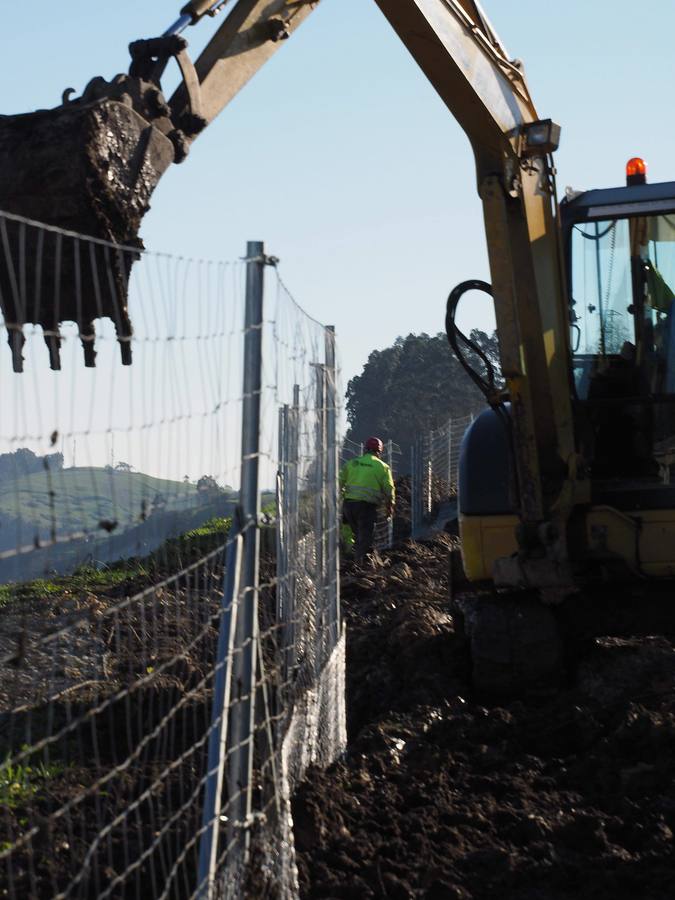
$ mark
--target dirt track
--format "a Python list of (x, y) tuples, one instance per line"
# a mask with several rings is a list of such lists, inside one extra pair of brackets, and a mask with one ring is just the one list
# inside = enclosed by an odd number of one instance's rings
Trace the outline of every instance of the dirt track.
[(666, 898), (675, 894), (675, 644), (665, 637), (599, 639), (581, 664), (575, 687), (540, 705), (481, 706), (472, 699), (467, 681), (467, 660), (447, 609), (448, 537), (442, 536), (425, 545), (407, 544), (386, 554), (384, 569), (347, 575), (342, 593), (348, 625), (348, 707), (350, 744), (346, 758), (326, 772), (315, 772), (293, 803), (302, 896), (309, 898), (449, 898), (517, 898), (543, 900), (562, 898)]

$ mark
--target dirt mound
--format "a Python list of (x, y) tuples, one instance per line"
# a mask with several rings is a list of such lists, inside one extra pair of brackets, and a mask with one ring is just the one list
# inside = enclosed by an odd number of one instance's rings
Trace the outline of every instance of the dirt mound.
[(294, 799), (294, 814), (302, 896), (314, 898), (515, 898), (531, 900), (620, 897), (661, 898), (671, 895), (675, 869), (673, 833), (675, 826), (675, 645), (667, 638), (609, 638), (596, 640), (580, 667), (576, 685), (546, 703), (485, 707), (472, 698), (467, 679), (467, 659), (448, 612), (447, 560), (451, 538), (442, 536), (424, 546), (409, 543), (387, 554), (381, 567), (344, 573), (344, 603), (348, 626), (348, 754), (327, 772), (316, 772)]

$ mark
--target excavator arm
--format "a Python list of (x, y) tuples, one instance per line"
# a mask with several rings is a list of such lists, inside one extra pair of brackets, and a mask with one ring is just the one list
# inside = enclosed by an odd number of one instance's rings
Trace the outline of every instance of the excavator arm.
[[(578, 496), (578, 482), (569, 474), (574, 468), (574, 440), (570, 397), (564, 271), (555, 221), (554, 171), (551, 154), (557, 148), (558, 129), (552, 121), (539, 119), (521, 65), (509, 57), (476, 0), (374, 0), (466, 134), (474, 150), (479, 195), (482, 199), (505, 390), (492, 392), (487, 401), (502, 412), (509, 402), (508, 426), (514, 452), (523, 546), (546, 543), (546, 563), (529, 580), (564, 580), (565, 552), (562, 523)], [(153, 189), (171, 162), (183, 159), (190, 145), (317, 6), (318, 2), (287, 0), (193, 0), (182, 8), (180, 17), (160, 38), (132, 43), (131, 74), (92, 81), (80, 99), (53, 110), (0, 119), (0, 208), (118, 243), (140, 245), (137, 234)], [(193, 66), (182, 33), (203, 18), (227, 7), (229, 13)], [(105, 299), (103, 312), (122, 324), (128, 363), (131, 325), (126, 314), (126, 282), (129, 272), (123, 272), (117, 294)], [(81, 153), (89, 171), (46, 159), (49, 133), (60, 129), (61, 156)], [(160, 91), (162, 74), (171, 57), (176, 59), (183, 75), (182, 84), (167, 103)], [(18, 303), (3, 301), (3, 312), (15, 335), (30, 317), (30, 297)], [(99, 160), (108, 158), (109, 134), (126, 136), (118, 141), (117, 156), (129, 164), (96, 171)], [(37, 168), (54, 172), (48, 198), (32, 187)], [(84, 303), (83, 321), (78, 323), (91, 348), (95, 310)], [(39, 323), (53, 335), (59, 323), (43, 301)], [(61, 285), (61, 319), (75, 317), (66, 300), (68, 285)], [(81, 187), (84, 182), (98, 191), (96, 205)], [(13, 342), (15, 369), (21, 370), (20, 344)], [(58, 348), (51, 340), (52, 365), (58, 365)], [(8, 176), (19, 152), (25, 163)], [(503, 580), (513, 582), (521, 575), (505, 572)], [(71, 202), (59, 204), (59, 189)], [(0, 279), (3, 298), (11, 297)], [(139, 168), (145, 172), (140, 191)]]
[[(527, 572), (527, 579), (540, 583), (565, 581), (564, 521), (580, 490), (569, 473), (574, 470), (575, 449), (570, 396), (564, 270), (554, 218), (555, 196), (551, 154), (557, 147), (559, 130), (553, 122), (539, 119), (521, 64), (510, 58), (479, 4), (473, 0), (374, 0), (388, 21), (467, 135), (474, 150), (479, 191), (484, 207), (492, 285), (506, 390), (487, 399), (496, 406), (510, 402), (509, 418), (524, 543), (542, 545), (542, 534), (550, 546), (539, 572)], [(200, 83), (202, 112), (208, 124), (307, 16), (318, 3), (253, 0), (239, 0), (195, 64)], [(169, 102), (177, 117), (189, 107), (188, 90), (182, 85)], [(505, 582), (518, 581), (525, 573), (506, 571), (501, 574)], [(195, 5), (200, 15), (208, 4), (196, 3), (182, 9), (185, 17)]]
[[(195, 67), (199, 81), (202, 114), (207, 125), (215, 118), (250, 79), (271, 57), (318, 5), (318, 0), (239, 0), (196, 61)], [(197, 0), (183, 8), (182, 16), (169, 31), (185, 28), (185, 20), (193, 9), (197, 18), (188, 24), (193, 24), (206, 14), (203, 9), (209, 4)], [(170, 108), (179, 116), (189, 105), (189, 92), (183, 83), (169, 100)]]

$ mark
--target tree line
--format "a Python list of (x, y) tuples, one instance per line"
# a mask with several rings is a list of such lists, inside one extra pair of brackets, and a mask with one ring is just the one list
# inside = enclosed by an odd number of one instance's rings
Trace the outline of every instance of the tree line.
[(62, 453), (58, 452), (41, 456), (36, 454), (28, 448), (20, 448), (13, 452), (0, 454), (0, 479), (4, 480), (47, 470), (51, 472), (61, 471), (64, 464), (64, 457)]
[[(486, 407), (484, 398), (450, 349), (444, 332), (434, 335), (422, 334), (398, 337), (392, 346), (371, 352), (361, 374), (349, 380), (346, 395), (346, 410), (349, 427), (346, 438), (359, 444), (371, 435), (394, 440), (402, 449), (401, 470), (407, 471), (411, 448), (418, 434), (441, 426), (451, 417), (462, 417), (477, 413)], [(496, 332), (491, 335), (475, 328), (469, 336), (499, 372), (499, 353)], [(470, 362), (481, 373), (484, 367), (476, 354), (469, 354)]]

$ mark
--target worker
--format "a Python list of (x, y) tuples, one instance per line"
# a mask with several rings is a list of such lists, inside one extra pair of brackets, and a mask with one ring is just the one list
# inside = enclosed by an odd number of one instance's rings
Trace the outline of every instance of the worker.
[(374, 532), (379, 504), (384, 503), (387, 519), (393, 515), (395, 500), (395, 489), (391, 469), (381, 458), (384, 443), (377, 437), (369, 437), (365, 444), (365, 451), (363, 455), (349, 460), (342, 468), (340, 474), (340, 485), (343, 502), (344, 518), (355, 534), (355, 558), (362, 561), (373, 549)]

